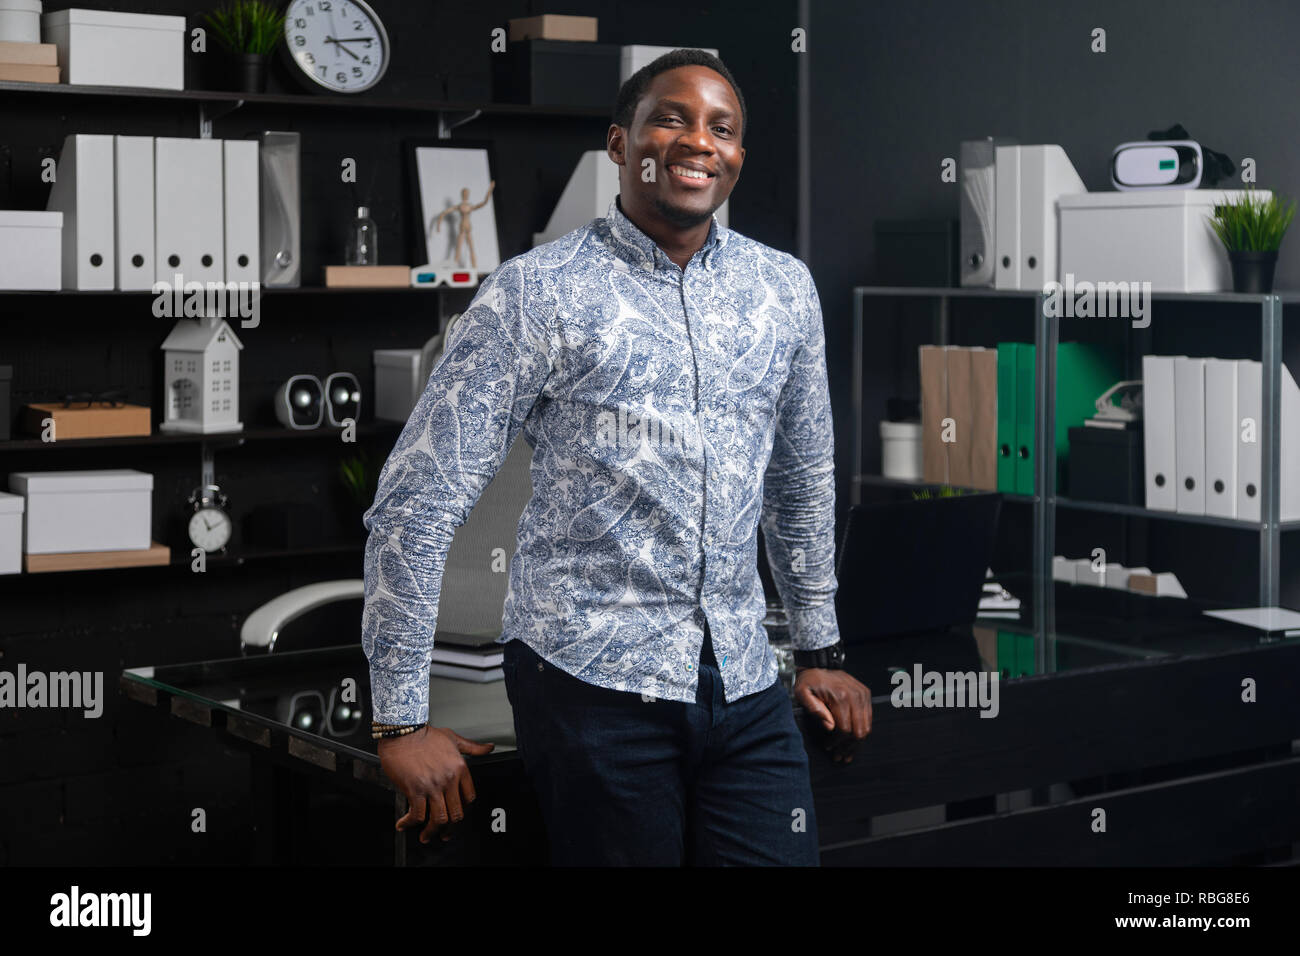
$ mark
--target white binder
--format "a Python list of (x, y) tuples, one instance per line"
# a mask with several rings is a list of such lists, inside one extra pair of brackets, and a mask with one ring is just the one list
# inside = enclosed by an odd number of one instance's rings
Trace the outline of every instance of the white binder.
[(156, 278), (171, 284), (179, 272), (185, 282), (224, 282), (224, 245), (223, 152), (221, 139), (161, 138), (155, 139)]
[(1021, 146), (997, 146), (995, 150), (996, 213), (995, 220), (995, 255), (994, 286), (999, 289), (1019, 289), (1021, 276)]
[(1236, 426), (1237, 458), (1237, 518), (1257, 522), (1261, 520), (1261, 459), (1262, 365), (1257, 360), (1238, 360), (1237, 365), (1237, 419)]
[(1174, 356), (1145, 355), (1143, 359), (1143, 390), (1145, 493), (1146, 507), (1151, 509), (1177, 511), (1175, 430), (1174, 423)]
[(1060, 196), (1088, 191), (1060, 145), (1032, 145), (1021, 147), (1021, 261), (1020, 288), (1042, 290), (1048, 282), (1059, 281), (1058, 269), (1059, 235), (1057, 202)]
[(256, 140), (225, 140), (224, 145), (224, 211), (225, 277), (227, 282), (256, 282), (260, 280), (259, 232), (259, 148)]
[(996, 147), (997, 259), (994, 283), (997, 288), (1042, 290), (1048, 282), (1058, 281), (1059, 235), (1057, 202), (1061, 196), (1087, 192), (1086, 187), (1060, 145), (1044, 144)]
[(1204, 446), (1205, 476), (1205, 514), (1237, 518), (1237, 451), (1239, 423), (1237, 413), (1237, 361), (1209, 358), (1205, 361), (1205, 423)]
[(1300, 521), (1300, 433), (1300, 389), (1287, 366), (1281, 364), (1281, 440), (1279, 452), (1281, 481), (1280, 502), (1280, 521)]
[(117, 288), (121, 290), (151, 290), (155, 279), (154, 137), (114, 135), (114, 167), (115, 181), (114, 204), (116, 224), (116, 254)]
[(114, 198), (114, 147), (112, 135), (88, 134), (73, 134), (66, 137), (55, 169), (55, 179), (47, 203), (47, 210), (63, 212), (62, 257), (63, 288), (79, 290), (113, 290), (115, 285)]
[(1175, 457), (1177, 468), (1176, 495), (1176, 510), (1181, 513), (1205, 514), (1205, 358), (1178, 356), (1174, 363), (1174, 407)]

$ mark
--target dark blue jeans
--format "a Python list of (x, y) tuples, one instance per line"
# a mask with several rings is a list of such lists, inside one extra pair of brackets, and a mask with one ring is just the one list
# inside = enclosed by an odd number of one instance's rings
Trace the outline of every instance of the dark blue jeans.
[(714, 865), (819, 865), (818, 839), (807, 757), (788, 696), (779, 680), (767, 689), (726, 704), (720, 673), (706, 629), (695, 703), (642, 699), (642, 695), (596, 687), (546, 662), (522, 641), (512, 640), (504, 645), (504, 680), (513, 711), (519, 753), (538, 799), (547, 830), (553, 865), (626, 865), (651, 866)]

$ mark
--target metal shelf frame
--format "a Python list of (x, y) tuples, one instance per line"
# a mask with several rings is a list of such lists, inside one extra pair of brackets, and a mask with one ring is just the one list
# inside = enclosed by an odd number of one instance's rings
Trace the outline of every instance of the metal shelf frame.
[(1037, 673), (1056, 669), (1055, 587), (1052, 572), (1057, 508), (1076, 509), (1239, 529), (1259, 534), (1259, 605), (1272, 607), (1280, 603), (1281, 532), (1300, 529), (1300, 521), (1281, 522), (1281, 425), (1280, 416), (1283, 318), (1283, 303), (1300, 303), (1300, 291), (1265, 294), (1218, 293), (1207, 294), (1153, 293), (1153, 301), (1258, 304), (1261, 335), (1262, 409), (1259, 431), (1261, 442), (1261, 518), (1259, 522), (1156, 510), (1137, 506), (1081, 501), (1059, 496), (1056, 485), (1055, 406), (1059, 321), (1048, 312), (1049, 294), (1033, 290), (1001, 290), (986, 288), (879, 287), (861, 286), (853, 288), (853, 411), (854, 431), (852, 503), (860, 502), (860, 486), (873, 478), (863, 474), (864, 301), (869, 298), (931, 299), (934, 307), (930, 314), (933, 341), (940, 345), (949, 344), (949, 303), (952, 299), (1001, 298), (1033, 310), (1036, 416), (1035, 428), (1036, 492), (1033, 496), (1013, 496), (1033, 505), (1031, 586)]

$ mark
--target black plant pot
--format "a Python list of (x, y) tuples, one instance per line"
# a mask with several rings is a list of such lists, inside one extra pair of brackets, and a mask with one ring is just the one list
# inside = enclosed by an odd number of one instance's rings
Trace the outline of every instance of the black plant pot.
[(1274, 276), (1278, 253), (1277, 249), (1270, 251), (1228, 251), (1233, 277), (1233, 291), (1239, 293), (1272, 293)]
[(234, 62), (237, 73), (237, 89), (242, 92), (261, 93), (266, 91), (270, 54), (243, 53), (235, 55)]

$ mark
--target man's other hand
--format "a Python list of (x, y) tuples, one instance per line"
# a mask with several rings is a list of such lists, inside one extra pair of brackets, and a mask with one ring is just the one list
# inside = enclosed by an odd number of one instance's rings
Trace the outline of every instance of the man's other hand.
[(423, 826), (419, 841), (427, 844), (439, 830), (443, 841), (451, 839), (451, 826), (464, 819), (464, 805), (472, 803), (476, 798), (471, 775), (462, 754), (482, 755), (491, 752), (495, 745), (469, 740), (450, 729), (426, 727), (408, 735), (379, 740), (378, 751), (383, 772), (408, 799), (408, 811), (395, 823), (398, 831)]
[(796, 702), (809, 714), (820, 721), (829, 735), (824, 746), (836, 762), (851, 762), (858, 742), (870, 732), (872, 719), (871, 690), (844, 670), (817, 668), (801, 668), (797, 672), (794, 688)]

